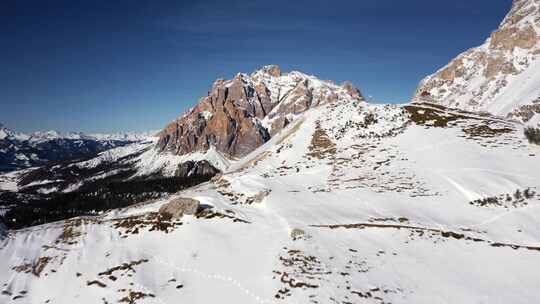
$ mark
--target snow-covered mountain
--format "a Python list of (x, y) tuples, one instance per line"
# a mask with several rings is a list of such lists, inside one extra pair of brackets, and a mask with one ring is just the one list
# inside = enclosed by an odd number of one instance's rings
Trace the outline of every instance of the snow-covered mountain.
[[(213, 148), (207, 151), (190, 153), (189, 155), (178, 155), (159, 151), (156, 146), (157, 138), (151, 140), (132, 143), (123, 145), (98, 153), (95, 157), (83, 160), (67, 161), (61, 164), (55, 163), (39, 167), (15, 171), (0, 175), (0, 191), (22, 192), (35, 194), (66, 193), (78, 190), (83, 186), (107, 180), (121, 181), (153, 177), (167, 177), (180, 176), (187, 177), (191, 175), (189, 169), (186, 173), (181, 166), (190, 162), (197, 166), (201, 166), (199, 170), (225, 170), (232, 161)], [(0, 196), (0, 206), (2, 201)]]
[[(528, 143), (524, 137), (522, 124), (487, 114), (479, 114), (427, 104), (398, 105), (371, 105), (352, 98), (337, 98), (306, 108), (245, 156), (223, 162), (222, 173), (207, 182), (169, 196), (98, 214), (11, 231), (0, 243), (0, 301), (19, 303), (215, 303), (427, 303), (452, 301), (458, 303), (534, 303), (540, 301), (537, 285), (540, 275), (534, 268), (540, 263), (540, 187), (539, 147)], [(141, 171), (149, 173), (156, 169), (170, 173), (195, 152), (179, 153), (176, 148), (166, 152), (150, 143), (136, 151), (123, 147), (105, 152), (95, 159), (71, 165), (85, 168), (132, 160)], [(177, 218), (166, 217), (159, 208), (180, 198), (192, 198), (200, 203), (197, 213)], [(227, 156), (213, 147), (210, 155)], [(197, 152), (204, 159), (209, 152)]]
[(132, 143), (151, 140), (158, 132), (134, 133), (101, 134), (67, 133), (60, 133), (55, 131), (37, 132), (27, 134), (14, 131), (0, 125), (0, 172), (45, 165), (49, 163), (67, 161), (77, 159), (92, 157), (103, 151)]
[(0, 124), (0, 140), (8, 140), (6, 139), (22, 141), (24, 140), (28, 140), (30, 136), (26, 134), (18, 132), (16, 132), (6, 127), (1, 123)]
[(521, 121), (533, 126), (540, 124), (540, 0), (514, 0), (511, 10), (502, 22), (499, 28), (480, 46), (469, 50), (460, 55), (436, 73), (424, 79), (418, 88), (414, 100), (422, 102), (432, 102), (450, 107), (459, 108), (471, 111), (483, 111)]
[(7, 140), (5, 139), (21, 141), (29, 140), (35, 142), (54, 140), (58, 139), (71, 140), (79, 140), (112, 141), (132, 141), (132, 142), (149, 140), (155, 137), (160, 132), (157, 130), (142, 132), (129, 132), (107, 133), (94, 133), (72, 132), (60, 132), (52, 130), (46, 131), (39, 131), (31, 133), (23, 133), (14, 131), (6, 127), (0, 123), (0, 140)]

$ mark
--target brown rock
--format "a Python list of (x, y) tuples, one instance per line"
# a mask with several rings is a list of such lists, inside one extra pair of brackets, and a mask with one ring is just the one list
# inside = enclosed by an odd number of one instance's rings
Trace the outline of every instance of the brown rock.
[(272, 76), (275, 77), (280, 77), (281, 75), (281, 71), (279, 66), (275, 65), (270, 65), (263, 68), (263, 70), (264, 70)]
[[(283, 77), (278, 66), (267, 66), (255, 73), (258, 77), (252, 77), (245, 74), (237, 74), (231, 81), (219, 80), (215, 81), (208, 96), (201, 98), (198, 104), (182, 117), (168, 125), (159, 135), (158, 148), (162, 151), (168, 151), (178, 154), (185, 154), (197, 151), (204, 151), (213, 146), (219, 151), (230, 157), (240, 157), (244, 156), (269, 140), (272, 135), (278, 132), (289, 123), (287, 116), (291, 114), (299, 114), (313, 107), (325, 103), (334, 102), (339, 99), (338, 94), (331, 90), (339, 90), (341, 94), (349, 94), (352, 99), (362, 100), (360, 91), (348, 83), (342, 88), (336, 86), (329, 90), (322, 90), (314, 95), (314, 87), (312, 78), (299, 73), (290, 78)], [(262, 125), (263, 119), (269, 119), (270, 130)]]
[(444, 80), (453, 81), (456, 77), (460, 77), (464, 75), (464, 71), (462, 59), (458, 57), (458, 59), (454, 61), (448, 66), (440, 72), (439, 77)]
[(184, 214), (188, 215), (192, 215), (196, 214), (198, 210), (200, 205), (199, 201), (189, 198), (176, 198), (167, 203), (160, 207), (159, 213), (163, 218), (168, 219), (173, 219), (173, 220), (182, 218)]
[(263, 118), (270, 109), (269, 100), (265, 88), (259, 87), (262, 97), (258, 96), (255, 89), (246, 85), (242, 75), (238, 75), (232, 82), (228, 83), (220, 80), (216, 81), (209, 95), (201, 100), (197, 106), (189, 113), (178, 120), (170, 124), (161, 132), (158, 147), (162, 150), (168, 150), (178, 154), (184, 154), (196, 151), (205, 151), (212, 145), (222, 152), (234, 157), (245, 155), (269, 139), (269, 133), (253, 118)]
[(359, 100), (364, 100), (364, 98), (361, 93), (359, 89), (355, 87), (354, 86), (350, 81), (347, 81), (343, 82), (342, 86), (350, 95)]
[(535, 46), (538, 42), (538, 35), (532, 26), (533, 25), (529, 25), (524, 28), (515, 27), (503, 28), (495, 32), (491, 35), (491, 39), (490, 46), (492, 49), (507, 50), (511, 51), (517, 47), (524, 49), (530, 49)]
[(508, 62), (504, 57), (499, 55), (500, 56), (493, 57), (489, 57), (487, 60), (487, 64), (484, 75), (489, 78), (493, 77), (500, 73), (507, 74), (513, 74), (517, 73), (517, 71), (512, 63)]

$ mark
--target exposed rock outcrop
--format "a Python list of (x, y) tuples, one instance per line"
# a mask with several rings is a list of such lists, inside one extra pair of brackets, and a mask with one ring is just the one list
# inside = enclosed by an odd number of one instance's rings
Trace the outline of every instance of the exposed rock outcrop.
[(362, 102), (363, 98), (359, 90), (353, 87), (351, 83), (345, 83), (342, 87), (299, 72), (291, 72), (284, 75), (278, 66), (266, 66), (250, 75), (244, 74), (239, 74), (231, 80), (217, 80), (213, 85), (208, 95), (202, 98), (196, 106), (177, 120), (167, 126), (160, 134), (158, 146), (161, 151), (169, 151), (180, 155), (198, 151), (204, 151), (213, 146), (219, 151), (231, 157), (239, 157), (244, 156), (270, 139), (272, 135), (276, 133), (309, 108), (322, 104), (341, 101), (351, 101)]
[(535, 106), (530, 106), (540, 95), (538, 88), (540, 84), (540, 22), (540, 0), (514, 0), (510, 11), (497, 30), (493, 32), (483, 45), (466, 51), (436, 73), (424, 79), (419, 86), (412, 101), (419, 102), (431, 102), (472, 111), (483, 111), (498, 115), (519, 119), (523, 116), (529, 122), (535, 122)]
[(175, 176), (183, 177), (198, 176), (214, 176), (221, 172), (213, 166), (206, 160), (200, 161), (188, 161), (183, 163), (179, 165), (177, 171), (175, 172)]
[(299, 228), (295, 228), (291, 230), (290, 235), (292, 240), (294, 241), (302, 238), (306, 235), (305, 231)]
[(199, 201), (194, 199), (188, 198), (176, 198), (167, 203), (160, 207), (159, 214), (165, 219), (180, 219), (184, 215), (195, 215), (199, 209), (200, 205)]

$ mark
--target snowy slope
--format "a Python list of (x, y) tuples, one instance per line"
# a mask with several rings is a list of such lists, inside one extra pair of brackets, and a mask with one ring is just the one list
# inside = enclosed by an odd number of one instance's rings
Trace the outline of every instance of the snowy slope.
[(195, 216), (184, 216), (179, 222), (158, 221), (155, 213), (162, 204), (174, 197), (109, 212), (98, 217), (74, 219), (11, 232), (0, 244), (0, 302), (27, 303), (338, 303), (526, 303), (540, 302), (539, 272), (535, 270), (540, 261), (540, 176), (539, 147), (527, 144), (520, 125), (501, 119), (427, 105), (384, 106), (343, 102), (328, 104), (308, 110), (261, 147), (229, 166), (226, 173), (209, 182), (175, 195), (198, 199), (206, 208)]
[(425, 78), (420, 84), (413, 100), (423, 102), (433, 102), (451, 107), (474, 111), (486, 112), (518, 120), (534, 126), (540, 124), (540, 62), (539, 58), (540, 50), (540, 0), (514, 0), (511, 10), (496, 31), (480, 46), (469, 50), (460, 55), (434, 74)]

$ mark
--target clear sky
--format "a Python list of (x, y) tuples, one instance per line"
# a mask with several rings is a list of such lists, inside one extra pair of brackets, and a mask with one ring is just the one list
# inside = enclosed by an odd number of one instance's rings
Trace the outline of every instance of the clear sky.
[(379, 102), (408, 102), (420, 80), (444, 65), (459, 53), (482, 43), (498, 25), (511, 6), (511, 0), (337, 0), (327, 1), (305, 0), (150, 1), (122, 0), (52, 1), (1, 0), (0, 8), (0, 122), (13, 129), (24, 131), (46, 130), (100, 132), (159, 129), (206, 95), (215, 78), (231, 78), (238, 72), (250, 73), (258, 67), (269, 64), (279, 64), (283, 71), (298, 70), (338, 82), (349, 79), (366, 95)]

